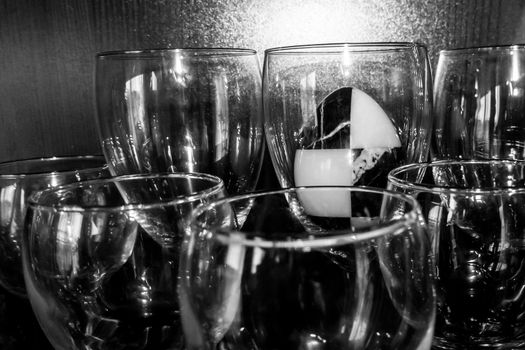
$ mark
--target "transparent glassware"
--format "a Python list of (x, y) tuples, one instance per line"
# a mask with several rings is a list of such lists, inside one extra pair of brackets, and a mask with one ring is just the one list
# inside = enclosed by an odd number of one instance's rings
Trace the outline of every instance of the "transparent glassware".
[(394, 170), (389, 174), (389, 188), (415, 197), (421, 205), (430, 232), (433, 237), (437, 266), (437, 312), (434, 342), (435, 349), (520, 349), (525, 347), (525, 297), (523, 293), (525, 282), (525, 256), (524, 252), (525, 230), (525, 162), (505, 160), (450, 160), (426, 164), (410, 164)]
[(180, 296), (182, 322), (188, 349), (430, 349), (435, 313), (435, 297), (431, 243), (417, 202), (411, 197), (376, 189), (349, 187), (303, 187), (231, 197), (201, 206), (194, 212), (190, 230), (181, 253)]
[(213, 174), (222, 178), (229, 193), (238, 193), (254, 189), (259, 175), (264, 147), (260, 65), (255, 51), (248, 49), (208, 48), (190, 49), (164, 49), (133, 51), (116, 51), (99, 53), (96, 58), (95, 92), (96, 96), (96, 117), (101, 144), (112, 174), (117, 175), (137, 173), (179, 172), (199, 172)]
[(104, 177), (108, 177), (109, 173), (103, 156), (66, 156), (64, 157), (40, 158), (19, 160), (0, 163), (0, 285), (9, 292), (21, 297), (26, 297), (23, 275), (21, 254), (22, 250), (22, 234), (27, 207), (27, 200), (33, 192), (73, 182)]
[(182, 349), (184, 345), (180, 322), (177, 292), (179, 251), (189, 215), (196, 205), (224, 195), (224, 184), (220, 178), (205, 174), (187, 173), (165, 174), (130, 175), (98, 180), (81, 182), (36, 193), (31, 198), (28, 211), (27, 228), (24, 235), (23, 264), (28, 296), (36, 316), (48, 339), (57, 350), (86, 349)]
[(514, 45), (510, 46), (478, 47), (440, 51), (434, 82), (434, 131), (431, 144), (432, 160), (453, 159), (525, 159), (525, 120), (523, 116), (525, 111), (525, 45)]
[(318, 185), (363, 185), (385, 188), (388, 171), (402, 164), (427, 161), (431, 130), (432, 80), (427, 51), (423, 45), (412, 43), (342, 43), (284, 47), (266, 50), (263, 75), (263, 94), (267, 143), (277, 176), (282, 187)]

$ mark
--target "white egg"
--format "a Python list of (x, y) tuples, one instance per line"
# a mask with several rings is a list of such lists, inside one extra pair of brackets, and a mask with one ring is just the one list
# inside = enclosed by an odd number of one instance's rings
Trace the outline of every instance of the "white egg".
[(352, 89), (350, 124), (350, 147), (363, 149), (372, 148), (392, 148), (401, 147), (401, 143), (397, 132), (392, 122), (380, 105), (370, 96), (364, 92), (356, 88)]
[[(378, 103), (371, 97), (361, 90), (353, 88), (348, 90), (352, 92), (350, 114), (350, 149), (297, 149), (294, 161), (294, 180), (296, 186), (317, 186), (321, 185), (338, 186), (353, 186), (368, 171), (374, 168), (381, 156), (395, 148), (401, 147), (401, 143), (395, 127), (390, 119)], [(351, 216), (350, 203), (347, 192), (339, 196), (332, 190), (328, 195), (319, 192), (312, 196), (304, 192), (300, 198), (305, 209), (308, 214), (317, 216), (346, 217)], [(347, 119), (340, 123), (348, 123)], [(324, 114), (323, 118), (331, 117)]]

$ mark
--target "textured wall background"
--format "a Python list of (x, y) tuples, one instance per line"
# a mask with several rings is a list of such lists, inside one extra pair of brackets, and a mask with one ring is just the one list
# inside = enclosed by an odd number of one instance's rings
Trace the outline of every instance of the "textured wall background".
[(93, 70), (95, 53), (104, 50), (161, 47), (228, 46), (256, 48), (261, 54), (267, 48), (275, 46), (324, 42), (357, 41), (419, 41), (428, 45), (433, 63), (440, 49), (466, 46), (517, 43), (525, 42), (525, 1), (517, 0), (299, 0), (0, 0), (0, 161), (31, 157), (88, 153), (100, 153), (93, 117)]

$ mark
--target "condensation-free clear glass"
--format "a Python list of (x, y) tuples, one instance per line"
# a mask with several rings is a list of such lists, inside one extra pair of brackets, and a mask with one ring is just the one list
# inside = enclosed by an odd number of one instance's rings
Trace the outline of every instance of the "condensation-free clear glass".
[(525, 159), (525, 46), (521, 45), (511, 46), (480, 47), (440, 51), (434, 85), (434, 133), (432, 139), (431, 153), (434, 160), (447, 159)]
[(184, 345), (180, 321), (177, 291), (179, 250), (186, 229), (189, 215), (196, 205), (224, 195), (224, 184), (218, 177), (201, 174), (178, 173), (174, 174), (132, 175), (77, 183), (37, 193), (31, 199), (28, 210), (27, 229), (24, 234), (23, 264), (28, 296), (38, 321), (52, 345), (58, 350), (182, 349)]
[(95, 90), (97, 111), (96, 116), (101, 145), (113, 175), (139, 173), (182, 172), (197, 172), (214, 174), (222, 178), (229, 193), (237, 193), (254, 189), (259, 175), (264, 146), (261, 86), (261, 74), (256, 51), (247, 49), (170, 49), (106, 52), (98, 54), (96, 58)]
[(375, 189), (344, 187), (303, 187), (227, 198), (196, 208), (189, 233), (181, 251), (181, 276), (180, 293), (181, 314), (187, 349), (252, 349), (267, 350), (318, 349), (430, 349), (435, 315), (435, 297), (431, 243), (418, 204), (410, 197)]
[(435, 349), (520, 349), (525, 347), (525, 297), (523, 290), (525, 283), (525, 186), (525, 162), (515, 161), (445, 161), (428, 164), (412, 164), (393, 170), (389, 176), (389, 188), (415, 197), (421, 205), (430, 232), (433, 237), (437, 264), (437, 312), (434, 345)]
[(26, 296), (22, 270), (21, 254), (22, 250), (22, 235), (27, 207), (27, 201), (33, 192), (69, 183), (98, 178), (108, 177), (110, 175), (103, 156), (66, 156), (60, 157), (26, 159), (0, 163), (0, 285), (13, 294), (24, 297)]
[(401, 164), (427, 160), (432, 123), (431, 119), (432, 95), (431, 75), (426, 48), (422, 45), (414, 43), (340, 43), (285, 47), (266, 50), (263, 77), (263, 94), (267, 143), (276, 173), (282, 187), (318, 185), (361, 185), (385, 187), (388, 171)]

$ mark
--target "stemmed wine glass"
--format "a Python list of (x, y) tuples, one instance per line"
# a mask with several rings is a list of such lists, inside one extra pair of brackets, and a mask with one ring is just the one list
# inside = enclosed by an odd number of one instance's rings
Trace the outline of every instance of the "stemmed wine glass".
[(263, 93), (265, 117), (265, 128), (268, 146), (278, 179), (283, 187), (315, 185), (363, 185), (386, 187), (387, 172), (400, 164), (427, 161), (431, 128), (431, 74), (426, 48), (418, 43), (341, 43), (284, 47), (266, 50), (263, 77)]
[[(192, 223), (181, 252), (180, 292), (181, 315), (187, 349), (382, 349), (430, 349), (435, 315), (435, 299), (431, 243), (417, 202), (410, 197), (376, 188), (334, 187), (302, 187), (230, 197), (200, 206), (194, 213)], [(340, 200), (335, 207), (333, 198)]]
[(102, 148), (113, 175), (136, 173), (180, 172), (198, 172), (214, 174), (222, 178), (228, 192), (233, 194), (254, 189), (259, 175), (264, 145), (262, 118), (261, 73), (256, 52), (250, 49), (222, 48), (198, 48), (194, 49), (163, 49), (132, 51), (116, 51), (99, 53), (96, 58), (96, 117)]
[(27, 227), (24, 233), (23, 266), (28, 296), (38, 320), (48, 339), (57, 350), (118, 349), (182, 349), (184, 345), (180, 323), (177, 292), (179, 252), (191, 211), (199, 204), (225, 195), (223, 182), (220, 178), (206, 174), (190, 173), (164, 174), (132, 175), (76, 183), (38, 192), (31, 196), (28, 212)]
[(434, 160), (449, 159), (525, 159), (525, 45), (510, 45), (508, 46), (478, 47), (447, 50), (440, 51), (436, 72), (434, 88), (434, 130), (431, 153)]

